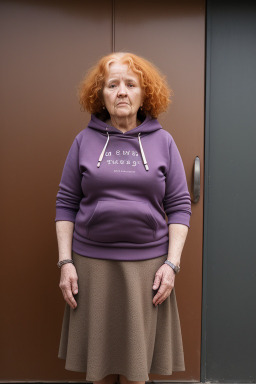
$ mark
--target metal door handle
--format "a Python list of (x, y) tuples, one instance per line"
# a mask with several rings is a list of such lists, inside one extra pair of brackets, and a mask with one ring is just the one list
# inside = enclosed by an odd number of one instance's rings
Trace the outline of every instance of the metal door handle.
[(200, 197), (200, 160), (198, 156), (196, 156), (194, 162), (193, 182), (193, 196), (192, 201), (193, 203), (197, 203), (199, 201)]

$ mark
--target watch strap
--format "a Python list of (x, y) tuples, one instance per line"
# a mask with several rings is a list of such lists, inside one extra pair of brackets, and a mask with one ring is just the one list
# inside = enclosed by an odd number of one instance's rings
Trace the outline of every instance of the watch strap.
[(174, 270), (175, 274), (179, 273), (180, 269), (180, 267), (175, 265), (168, 260), (167, 261), (166, 259), (165, 264), (167, 264)]
[(61, 268), (62, 266), (63, 265), (69, 263), (75, 264), (74, 263), (72, 259), (66, 259), (64, 260), (60, 260), (57, 264), (58, 268)]

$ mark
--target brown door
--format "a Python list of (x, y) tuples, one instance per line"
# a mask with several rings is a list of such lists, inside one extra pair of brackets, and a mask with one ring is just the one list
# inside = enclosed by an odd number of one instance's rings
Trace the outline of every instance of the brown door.
[[(196, 155), (201, 159), (201, 176), (203, 175), (204, 133), (204, 72), (205, 16), (204, 1), (181, 1), (149, 0), (131, 0), (127, 2), (116, 1), (115, 18), (115, 50), (132, 51), (153, 61), (167, 77), (168, 82), (174, 91), (173, 103), (168, 112), (159, 119), (163, 125), (173, 136), (181, 153), (185, 167), (189, 186), (192, 193), (192, 184), (193, 166)], [(198, 203), (192, 206), (191, 228), (182, 258), (182, 273), (176, 277), (176, 289), (183, 336), (186, 371), (182, 373), (175, 373), (168, 379), (177, 381), (200, 380), (201, 324), (202, 265), (203, 215), (202, 191), (201, 198)], [(166, 379), (166, 376), (150, 375), (150, 380)]]
[[(203, 0), (187, 1), (150, 1), (146, 0), (123, 2), (107, 0), (83, 1), (6, 1), (0, 1), (1, 55), (1, 160), (2, 244), (1, 277), (1, 335), (0, 380), (45, 380), (56, 381), (64, 380), (83, 381), (84, 374), (65, 371), (63, 362), (57, 358), (57, 354), (64, 304), (58, 287), (57, 250), (54, 221), (55, 211), (55, 198), (66, 154), (76, 134), (84, 128), (89, 118), (88, 114), (80, 112), (76, 96), (76, 87), (84, 73), (101, 55), (108, 53), (113, 49), (133, 51), (151, 60), (165, 73), (174, 93), (173, 102), (168, 113), (162, 116), (160, 120), (165, 128), (173, 135), (183, 157), (189, 186), (192, 192), (192, 175), (194, 159), (199, 156), (201, 163), (201, 175), (203, 177), (204, 87), (204, 33), (205, 13)], [(176, 278), (176, 290), (181, 321), (185, 353), (186, 372), (173, 374), (168, 379), (172, 381), (200, 381), (202, 261), (203, 205), (202, 196), (203, 181), (201, 176), (201, 198), (192, 208), (191, 228), (182, 258), (182, 273)], [(162, 380), (167, 378), (151, 374), (150, 380)]]

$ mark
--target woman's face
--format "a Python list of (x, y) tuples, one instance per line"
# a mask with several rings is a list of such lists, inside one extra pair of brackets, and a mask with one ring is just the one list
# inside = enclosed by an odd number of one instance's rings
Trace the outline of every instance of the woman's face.
[(128, 70), (128, 64), (122, 64), (118, 62), (115, 62), (109, 65), (109, 72), (105, 80), (105, 84), (103, 90), (103, 97), (105, 106), (108, 111), (110, 115), (111, 119), (127, 117), (125, 118), (131, 118), (136, 120), (138, 110), (143, 103), (143, 92), (140, 83), (138, 75), (131, 70)]

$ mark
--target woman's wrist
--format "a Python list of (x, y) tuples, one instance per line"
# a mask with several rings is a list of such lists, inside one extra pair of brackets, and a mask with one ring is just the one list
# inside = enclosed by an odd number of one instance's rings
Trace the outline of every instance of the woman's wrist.
[(71, 263), (74, 264), (73, 260), (70, 258), (65, 259), (59, 260), (57, 264), (58, 268), (61, 268), (63, 265)]
[(167, 259), (164, 263), (168, 265), (169, 265), (170, 269), (171, 267), (174, 272), (176, 274), (180, 272), (180, 266), (172, 263), (172, 262)]
[(180, 266), (180, 262), (181, 258), (180, 257), (176, 257), (168, 255), (167, 258), (167, 260), (174, 264), (174, 265), (179, 266)]

